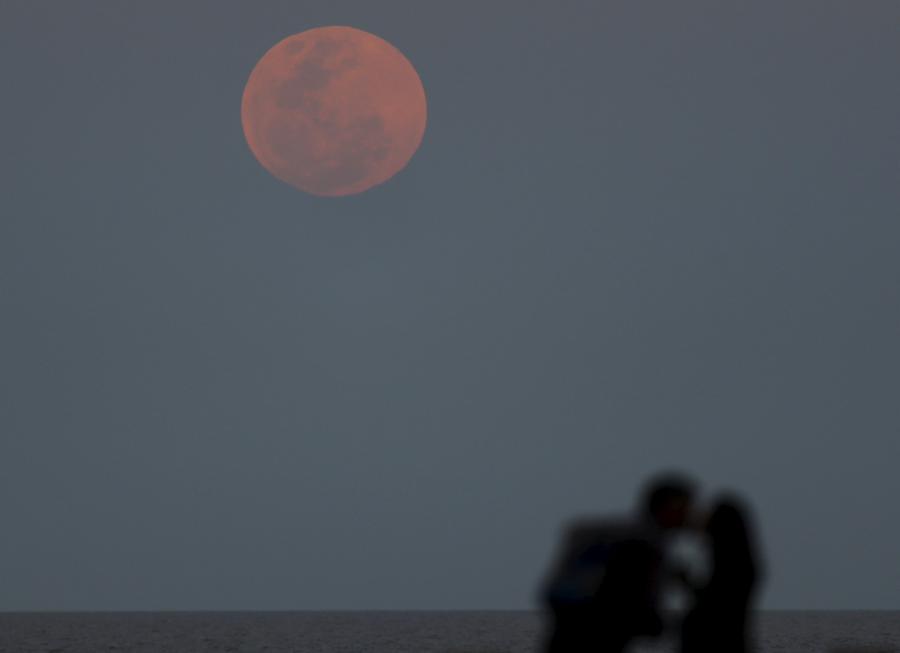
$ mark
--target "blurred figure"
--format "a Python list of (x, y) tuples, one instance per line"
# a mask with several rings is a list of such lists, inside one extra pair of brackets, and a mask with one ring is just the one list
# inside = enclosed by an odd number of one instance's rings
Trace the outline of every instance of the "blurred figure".
[(547, 653), (617, 653), (625, 650), (637, 636), (658, 636), (664, 628), (660, 610), (660, 590), (663, 574), (665, 545), (668, 534), (684, 526), (689, 517), (694, 493), (694, 483), (678, 473), (657, 476), (647, 485), (635, 515), (618, 519), (578, 521), (569, 528), (563, 542), (560, 555), (542, 589), (542, 599), (550, 613), (552, 625), (546, 648)]
[(760, 569), (749, 511), (741, 501), (734, 497), (728, 496), (719, 500), (714, 506), (705, 525), (705, 533), (709, 543), (711, 558), (711, 573), (707, 582), (695, 590), (695, 602), (683, 621), (681, 653), (692, 653), (720, 651), (732, 653), (746, 653), (752, 649), (749, 643), (748, 617), (760, 578)]

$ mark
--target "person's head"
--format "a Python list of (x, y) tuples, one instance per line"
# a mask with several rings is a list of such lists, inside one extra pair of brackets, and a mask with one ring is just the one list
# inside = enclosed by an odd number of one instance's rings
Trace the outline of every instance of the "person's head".
[(720, 497), (714, 503), (705, 526), (706, 533), (715, 547), (726, 549), (744, 546), (752, 540), (749, 510), (742, 500), (733, 495), (725, 494)]
[(690, 516), (695, 489), (695, 483), (686, 475), (675, 473), (658, 474), (646, 485), (643, 496), (643, 510), (647, 517), (661, 528), (666, 530), (682, 528), (687, 523)]
[(705, 531), (710, 543), (713, 567), (733, 579), (742, 576), (745, 582), (759, 577), (761, 572), (752, 519), (749, 508), (744, 502), (734, 495), (724, 495), (714, 502), (705, 526)]

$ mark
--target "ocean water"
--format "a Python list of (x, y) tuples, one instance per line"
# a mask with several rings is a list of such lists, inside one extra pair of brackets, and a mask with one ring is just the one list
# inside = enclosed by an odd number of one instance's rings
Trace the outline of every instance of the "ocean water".
[[(536, 653), (544, 625), (539, 614), (528, 612), (189, 612), (120, 613), (0, 613), (0, 652), (5, 653), (251, 653)], [(758, 653), (787, 653), (868, 651), (875, 652), (900, 651), (900, 612), (771, 612), (758, 615)], [(650, 653), (672, 651), (671, 642), (661, 642), (635, 650)]]

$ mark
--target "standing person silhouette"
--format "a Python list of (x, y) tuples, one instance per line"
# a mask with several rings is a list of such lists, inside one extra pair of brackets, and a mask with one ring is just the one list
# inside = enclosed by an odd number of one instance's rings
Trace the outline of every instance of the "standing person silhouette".
[(616, 519), (578, 521), (568, 529), (558, 559), (542, 589), (542, 598), (549, 610), (552, 622), (551, 631), (545, 649), (547, 653), (621, 653), (638, 636), (659, 636), (663, 629), (659, 598), (663, 572), (667, 535), (685, 525), (689, 515), (694, 492), (693, 483), (682, 475), (669, 474), (656, 477), (646, 487), (637, 514)]
[(751, 650), (748, 628), (748, 616), (760, 576), (760, 568), (755, 547), (755, 541), (749, 512), (740, 500), (732, 496), (721, 498), (715, 505), (704, 529), (710, 545), (712, 570), (708, 582), (696, 590), (695, 603), (683, 620), (681, 638), (681, 653), (705, 653), (717, 651), (732, 653), (746, 653)]

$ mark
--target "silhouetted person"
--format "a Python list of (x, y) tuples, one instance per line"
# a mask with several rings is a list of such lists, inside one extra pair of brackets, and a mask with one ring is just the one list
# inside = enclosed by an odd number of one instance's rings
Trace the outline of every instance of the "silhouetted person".
[(760, 575), (750, 517), (742, 502), (732, 496), (721, 500), (714, 506), (705, 528), (710, 548), (712, 569), (708, 582), (697, 590), (695, 603), (686, 616), (682, 625), (682, 653), (716, 652), (745, 653), (751, 649), (748, 640), (748, 616)]
[(680, 475), (659, 476), (648, 485), (636, 515), (620, 519), (579, 521), (569, 528), (563, 542), (561, 553), (543, 588), (542, 597), (552, 616), (552, 629), (547, 642), (547, 653), (607, 653), (624, 651), (631, 641), (638, 636), (658, 636), (664, 628), (659, 606), (660, 585), (662, 580), (666, 533), (685, 525), (693, 498), (693, 483)]

